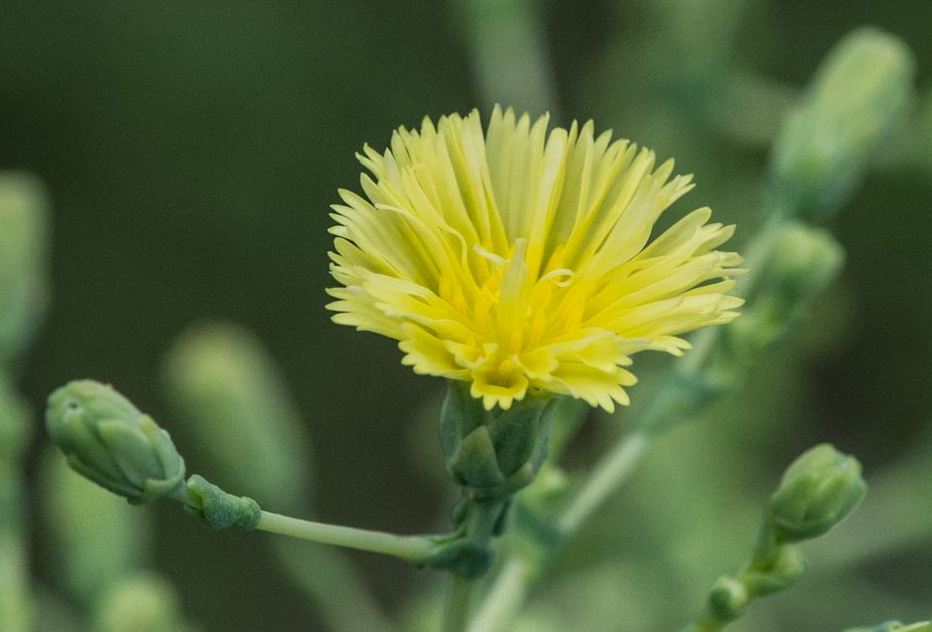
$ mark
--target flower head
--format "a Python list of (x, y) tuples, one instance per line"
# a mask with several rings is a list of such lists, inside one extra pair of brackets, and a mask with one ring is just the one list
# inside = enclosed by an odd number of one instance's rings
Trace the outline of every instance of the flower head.
[(690, 176), (673, 176), (673, 160), (655, 166), (655, 153), (605, 133), (595, 136), (593, 122), (548, 131), (548, 115), (535, 120), (496, 108), (484, 134), (478, 112), (442, 117), (436, 125), (426, 117), (419, 130), (397, 129), (383, 154), (366, 145), (358, 160), (372, 173), (360, 176), (364, 196), (341, 189), (342, 205), (334, 205), (335, 252), (331, 253), (333, 277), (344, 286), (330, 289), (335, 322), (395, 338), (413, 371), (471, 383), (471, 396), (482, 399), (485, 409), (508, 408), (531, 390), (574, 396), (610, 411), (629, 400), (624, 388), (637, 382), (627, 369), (635, 352), (651, 348), (679, 355), (690, 346), (679, 334), (733, 319), (742, 300), (728, 295), (740, 256), (714, 250), (731, 236), (734, 228), (709, 223), (710, 209), (696, 209), (651, 242), (652, 227), (664, 209), (692, 188)]

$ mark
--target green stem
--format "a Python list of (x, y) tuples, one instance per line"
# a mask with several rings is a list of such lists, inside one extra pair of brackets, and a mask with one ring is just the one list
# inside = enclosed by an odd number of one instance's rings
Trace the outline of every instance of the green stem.
[(596, 468), (573, 500), (558, 518), (558, 527), (566, 538), (570, 537), (628, 478), (645, 453), (650, 445), (650, 437), (637, 431), (627, 436), (614, 447), (612, 451), (599, 462)]
[(489, 592), (488, 598), (484, 601), (466, 632), (493, 632), (504, 629), (517, 615), (522, 605), (526, 601), (529, 589), (534, 575), (534, 571), (530, 562), (523, 557), (515, 556), (508, 560), (503, 567)]
[[(479, 579), (467, 578), (453, 573), (444, 615), (443, 628), (444, 632), (464, 632), (468, 625), (474, 597), (479, 585)], [(495, 525), (504, 506), (504, 501), (482, 501), (470, 500), (463, 538), (480, 547), (487, 547), (492, 537)]]
[(261, 530), (319, 543), (328, 544), (388, 555), (417, 564), (425, 563), (437, 550), (438, 544), (433, 538), (426, 536), (402, 536), (388, 533), (302, 520), (265, 511), (262, 511), (260, 522), (255, 528)]

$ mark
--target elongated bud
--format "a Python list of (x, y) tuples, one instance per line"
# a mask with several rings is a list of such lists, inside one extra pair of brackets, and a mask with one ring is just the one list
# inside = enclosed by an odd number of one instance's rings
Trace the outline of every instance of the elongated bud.
[(125, 577), (141, 568), (148, 559), (151, 546), (150, 514), (129, 506), (119, 498), (72, 471), (54, 450), (50, 449), (41, 462), (42, 481), (45, 492), (40, 498), (50, 537), (49, 548), (56, 561), (55, 570), (60, 582), (72, 598), (87, 606), (92, 604), (108, 589)]
[(519, 402), (515, 402), (509, 410), (495, 409), (487, 412), (481, 402), (470, 395), (469, 385), (458, 381), (451, 381), (440, 419), (440, 437), (448, 471), (457, 483), (466, 488), (480, 500), (506, 498), (532, 481), (547, 454), (550, 430), (550, 416), (545, 414), (545, 409), (553, 398), (540, 398), (529, 395)]
[(128, 578), (111, 590), (99, 603), (97, 615), (97, 631), (102, 632), (179, 632), (190, 630), (181, 620), (179, 595), (169, 583), (155, 575), (145, 574)]
[(45, 191), (37, 179), (24, 173), (0, 173), (0, 307), (0, 367), (6, 368), (27, 345), (40, 321), (48, 296), (46, 275), (48, 206)]
[(765, 282), (769, 285), (765, 289), (776, 296), (781, 302), (794, 307), (813, 296), (822, 292), (836, 277), (844, 261), (844, 250), (829, 232), (821, 229), (812, 228), (800, 223), (792, 223), (783, 228), (775, 242), (768, 261)]
[(877, 30), (868, 28), (859, 30), (846, 37), (824, 61), (800, 106), (792, 112), (776, 142), (772, 162), (773, 191), (778, 207), (789, 213), (803, 216), (811, 220), (830, 213), (844, 203), (852, 191), (877, 145), (904, 115), (912, 93), (914, 62), (907, 47), (898, 39)]
[(164, 364), (164, 379), (169, 397), (180, 419), (185, 419), (184, 429), (201, 444), (210, 446), (209, 454), (220, 477), (233, 486), (271, 506), (286, 508), (300, 507), (306, 501), (310, 466), (309, 441), (274, 360), (257, 339), (245, 329), (230, 324), (212, 323), (191, 327), (174, 344)]
[(185, 466), (169, 435), (149, 417), (141, 413), (132, 403), (109, 386), (90, 380), (73, 381), (54, 392), (49, 398), (46, 416), (46, 428), (54, 444), (65, 453), (72, 468), (89, 479), (135, 504), (145, 503), (175, 491), (183, 482)]
[(847, 517), (862, 500), (866, 492), (866, 484), (861, 475), (861, 465), (855, 458), (841, 453), (829, 444), (820, 444), (806, 452), (795, 460), (786, 471), (779, 487), (771, 499), (769, 509), (769, 523), (777, 542), (798, 542), (820, 536)]
[(795, 320), (806, 312), (813, 300), (837, 277), (844, 261), (844, 251), (829, 232), (797, 222), (789, 222), (776, 237), (764, 265), (762, 275), (754, 296), (742, 317), (730, 325), (723, 334), (724, 357), (732, 364), (724, 369), (742, 371), (761, 349), (783, 335)]

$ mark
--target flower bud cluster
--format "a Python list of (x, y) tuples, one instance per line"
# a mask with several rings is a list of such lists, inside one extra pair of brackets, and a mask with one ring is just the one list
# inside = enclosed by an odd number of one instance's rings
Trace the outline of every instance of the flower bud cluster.
[[(806, 569), (807, 563), (797, 543), (820, 536), (847, 517), (863, 498), (867, 487), (861, 477), (861, 467), (857, 460), (841, 453), (829, 444), (820, 444), (802, 454), (786, 470), (778, 488), (770, 500), (757, 546), (750, 560), (735, 577), (726, 576), (719, 579), (710, 591), (705, 617), (699, 621), (718, 627), (703, 627), (704, 623), (695, 623), (683, 632), (698, 632), (710, 629), (719, 629), (723, 624), (741, 617), (752, 600), (783, 590), (796, 582)], [(848, 632), (906, 632), (898, 628), (878, 628)]]

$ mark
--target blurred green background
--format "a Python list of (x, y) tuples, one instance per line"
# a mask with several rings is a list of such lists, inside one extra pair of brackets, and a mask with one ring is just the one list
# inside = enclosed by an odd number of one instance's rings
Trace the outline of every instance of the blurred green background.
[[(932, 108), (926, 95), (932, 79), (932, 3), (922, 1), (643, 0), (628, 2), (397, 2), (68, 2), (5, 0), (0, 5), (0, 168), (32, 171), (48, 186), (53, 214), (52, 301), (44, 327), (26, 359), (19, 386), (39, 412), (49, 391), (72, 378), (91, 377), (113, 383), (175, 435), (192, 472), (207, 472), (210, 447), (191, 440), (166, 404), (159, 371), (167, 348), (188, 325), (205, 318), (235, 321), (254, 331), (276, 359), (308, 426), (313, 454), (315, 514), (329, 521), (404, 533), (447, 528), (443, 513), (453, 491), (444, 481), (432, 423), (442, 384), (403, 368), (393, 342), (329, 323), (324, 288), (328, 286), (329, 208), (339, 187), (356, 188), (360, 169), (353, 155), (365, 142), (382, 149), (394, 128), (453, 111), (490, 110), (492, 102), (554, 114), (557, 125), (587, 118), (678, 160), (678, 171), (694, 173), (699, 186), (671, 214), (708, 203), (722, 221), (738, 223), (738, 245), (758, 227), (768, 148), (785, 110), (838, 39), (857, 26), (872, 24), (905, 40), (917, 59), (917, 96), (914, 115), (877, 157), (860, 191), (830, 226), (849, 254), (847, 268), (806, 326), (764, 361), (747, 387), (704, 420), (673, 434), (570, 558), (554, 593), (581, 603), (610, 601), (607, 609), (675, 593), (668, 619), (640, 618), (645, 624), (674, 625), (699, 608), (710, 581), (742, 560), (743, 548), (727, 558), (727, 539), (753, 539), (757, 510), (784, 465), (807, 445), (827, 439), (864, 460), (869, 482), (917, 446), (928, 446), (932, 422), (932, 319)], [(157, 567), (180, 587), (184, 610), (206, 630), (324, 630), (299, 593), (277, 577), (257, 534), (207, 531), (170, 506), (156, 506)], [(877, 560), (867, 560), (854, 571), (866, 592), (835, 595), (831, 575), (775, 599), (751, 630), (834, 629), (881, 620), (927, 616), (932, 595), (932, 534)], [(352, 555), (378, 598), (390, 611), (399, 611), (412, 591), (440, 576), (366, 555)], [(47, 536), (37, 501), (30, 506), (34, 572), (45, 584), (55, 583), (56, 558), (41, 542)], [(600, 418), (587, 424), (573, 454), (583, 464), (621, 424)], [(663, 531), (694, 505), (708, 528), (668, 540)], [(659, 473), (677, 482), (663, 502), (648, 485)], [(668, 365), (665, 359), (638, 358), (644, 378)], [(912, 484), (929, 491), (932, 472), (918, 467)], [(41, 497), (35, 457), (29, 466), (32, 497)], [(684, 570), (677, 594), (663, 574)], [(792, 627), (794, 621), (817, 621), (834, 627)], [(897, 529), (873, 522), (852, 529)], [(620, 547), (627, 526), (639, 533)], [(917, 447), (924, 464), (932, 450)]]

